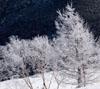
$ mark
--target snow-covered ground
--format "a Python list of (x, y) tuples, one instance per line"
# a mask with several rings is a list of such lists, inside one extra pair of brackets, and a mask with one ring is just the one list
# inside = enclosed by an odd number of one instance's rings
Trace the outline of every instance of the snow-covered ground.
[[(28, 80), (28, 78), (24, 79), (14, 79), (2, 82), (0, 82), (0, 89), (29, 89), (29, 88), (25, 82), (25, 80)], [(53, 74), (51, 71), (50, 73), (46, 73), (45, 76), (47, 87), (50, 87), (47, 89), (57, 89), (57, 85), (58, 87), (56, 79), (52, 76)], [(43, 87), (41, 75), (37, 74), (38, 75), (35, 75), (31, 77), (30, 78), (31, 84), (32, 82), (33, 89), (43, 89)], [(84, 88), (85, 87), (79, 89), (100, 89), (100, 82), (95, 83), (90, 85), (86, 85), (88, 86)], [(59, 88), (60, 89), (77, 89), (75, 85), (67, 85), (63, 83), (62, 83)]]

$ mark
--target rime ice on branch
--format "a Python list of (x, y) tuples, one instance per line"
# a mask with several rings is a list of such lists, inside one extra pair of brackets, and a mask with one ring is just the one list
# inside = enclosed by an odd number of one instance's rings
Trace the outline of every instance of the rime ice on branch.
[(64, 68), (64, 72), (63, 72), (66, 76), (76, 80), (76, 82), (74, 82), (78, 84), (78, 87), (86, 86), (86, 84), (90, 83), (95, 79), (93, 78), (95, 71), (96, 73), (97, 67), (96, 69), (96, 64), (98, 61), (97, 55), (97, 51), (95, 45), (95, 41), (92, 32), (89, 32), (90, 29), (89, 29), (88, 25), (84, 23), (84, 21), (80, 16), (75, 10), (75, 9), (71, 7), (73, 6), (67, 5), (63, 12), (59, 11), (58, 10), (58, 15), (59, 15), (56, 21), (55, 22), (57, 30), (58, 37), (55, 40), (54, 38), (54, 43), (56, 52), (58, 52), (58, 60), (60, 68)]

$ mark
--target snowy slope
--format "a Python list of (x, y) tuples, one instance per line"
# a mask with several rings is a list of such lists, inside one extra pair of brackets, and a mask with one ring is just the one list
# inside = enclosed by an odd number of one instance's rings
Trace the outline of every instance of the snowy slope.
[[(0, 89), (29, 89), (27, 85), (24, 80), (25, 79), (11, 79), (13, 80), (3, 81), (5, 82), (0, 82)], [(46, 73), (45, 75), (46, 83), (49, 88), (49, 89), (57, 89), (57, 83), (55, 78), (53, 77), (52, 76), (53, 73), (49, 72), (51, 73)], [(37, 75), (30, 77), (31, 82), (33, 87), (33, 89), (43, 89), (43, 87), (41, 75)], [(100, 89), (100, 83), (95, 83), (91, 85), (88, 85), (88, 86), (84, 88), (79, 88), (82, 89)], [(67, 85), (63, 83), (62, 83), (59, 88), (60, 89), (77, 89), (76, 86), (72, 85), (74, 86), (70, 85)], [(52, 82), (50, 86), (50, 88), (49, 86), (51, 79), (52, 81)], [(27, 80), (29, 79), (27, 78), (26, 78)]]

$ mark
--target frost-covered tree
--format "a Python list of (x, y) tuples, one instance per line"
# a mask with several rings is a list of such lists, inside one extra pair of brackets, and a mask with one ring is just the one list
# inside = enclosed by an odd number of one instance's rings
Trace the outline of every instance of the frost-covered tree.
[(40, 72), (42, 77), (44, 89), (48, 89), (47, 88), (45, 81), (45, 78), (44, 73), (47, 65), (48, 66), (49, 65), (49, 68), (51, 64), (49, 64), (50, 60), (53, 58), (53, 49), (48, 39), (48, 37), (44, 36), (46, 37), (37, 37), (32, 40), (34, 41), (31, 41), (32, 48), (34, 49), (32, 52), (32, 54), (35, 56), (33, 57), (40, 61), (39, 64), (37, 64), (39, 67)]
[[(54, 57), (53, 52), (53, 48), (50, 42), (51, 41), (49, 41), (47, 36), (42, 36), (44, 37), (40, 36), (42, 37), (35, 37), (30, 43), (32, 49), (31, 53), (32, 51), (31, 56), (33, 54), (35, 58), (36, 59), (37, 59), (42, 62), (43, 62), (42, 64), (44, 67), (45, 63), (44, 65), (45, 62), (47, 66), (48, 65), (51, 66), (49, 64), (50, 60)], [(38, 64), (38, 66), (39, 66), (39, 65)], [(43, 67), (42, 67), (42, 68), (43, 68)]]
[(77, 81), (78, 87), (80, 87), (84, 86), (88, 83), (91, 83), (94, 79), (94, 74), (97, 68), (96, 69), (96, 64), (98, 60), (97, 57), (97, 52), (95, 46), (95, 41), (92, 32), (89, 32), (89, 28), (87, 24), (84, 23), (84, 21), (76, 11), (75, 13), (75, 9), (71, 7), (73, 6), (67, 5), (63, 12), (58, 11), (59, 16), (58, 17), (55, 23), (56, 25), (58, 37), (55, 39), (54, 40), (54, 44), (55, 50), (58, 55), (58, 66), (59, 64), (60, 68), (64, 68), (64, 75), (65, 75), (70, 78), (75, 79)]
[(100, 37), (96, 42), (95, 44), (96, 46), (97, 57), (98, 59), (97, 66), (99, 70), (100, 66)]
[[(53, 56), (51, 55), (52, 53), (52, 49), (53, 49), (47, 36), (36, 37), (31, 40), (21, 40), (17, 37), (12, 36), (11, 38), (10, 36), (10, 42), (5, 45), (7, 46), (3, 46), (1, 47), (2, 53), (2, 55), (4, 59), (5, 63), (4, 62), (4, 67), (7, 66), (6, 69), (8, 69), (8, 68), (8, 66), (18, 72), (18, 74), (21, 74), (24, 76), (24, 74), (27, 75), (28, 77), (27, 73), (28, 75), (27, 64), (28, 66), (28, 67), (32, 67), (31, 72), (34, 71), (43, 73), (45, 70), (46, 67), (48, 71), (48, 66), (50, 67), (51, 65), (49, 63)], [(20, 72), (20, 71), (15, 69), (20, 68), (21, 68), (21, 69), (23, 73), (23, 74), (21, 73)], [(8, 75), (9, 73), (10, 75), (10, 71), (8, 70), (9, 71)], [(11, 72), (13, 73), (12, 69)], [(12, 73), (11, 77), (13, 75)], [(3, 67), (2, 69), (4, 70)], [(32, 70), (33, 69), (35, 70)], [(17, 73), (16, 74), (17, 76)]]
[[(13, 75), (16, 70), (15, 76), (16, 75), (23, 76), (22, 72), (20, 71), (23, 71), (24, 67), (26, 68), (26, 62), (27, 64), (30, 60), (31, 56), (28, 54), (30, 53), (29, 44), (27, 44), (31, 41), (27, 40), (28, 41), (24, 40), (21, 40), (17, 37), (12, 36), (11, 38), (10, 36), (10, 42), (5, 45), (7, 46), (3, 46), (1, 47), (2, 51), (3, 60), (5, 61), (4, 66), (7, 66), (8, 63), (9, 67), (14, 69), (14, 71), (12, 75)], [(33, 67), (33, 70), (35, 68), (35, 64), (31, 66)], [(25, 72), (24, 70), (23, 74)], [(6, 69), (8, 69), (7, 67)], [(17, 73), (18, 71), (18, 75)], [(22, 75), (19, 75), (20, 74)]]

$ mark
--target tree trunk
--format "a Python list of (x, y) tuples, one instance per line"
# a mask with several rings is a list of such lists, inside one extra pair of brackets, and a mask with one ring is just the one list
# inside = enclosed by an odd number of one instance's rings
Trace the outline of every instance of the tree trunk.
[(86, 77), (85, 69), (85, 65), (83, 63), (83, 81), (84, 79), (83, 84), (84, 88), (86, 85), (86, 79), (85, 75)]
[(78, 81), (77, 79), (78, 87), (77, 85), (78, 88), (82, 87), (82, 81), (81, 72), (81, 68), (78, 68)]
[(78, 84), (78, 88), (82, 87), (83, 85), (85, 88), (86, 84), (86, 79), (85, 74), (84, 65), (82, 65), (82, 66), (78, 68), (78, 81), (77, 79)]

